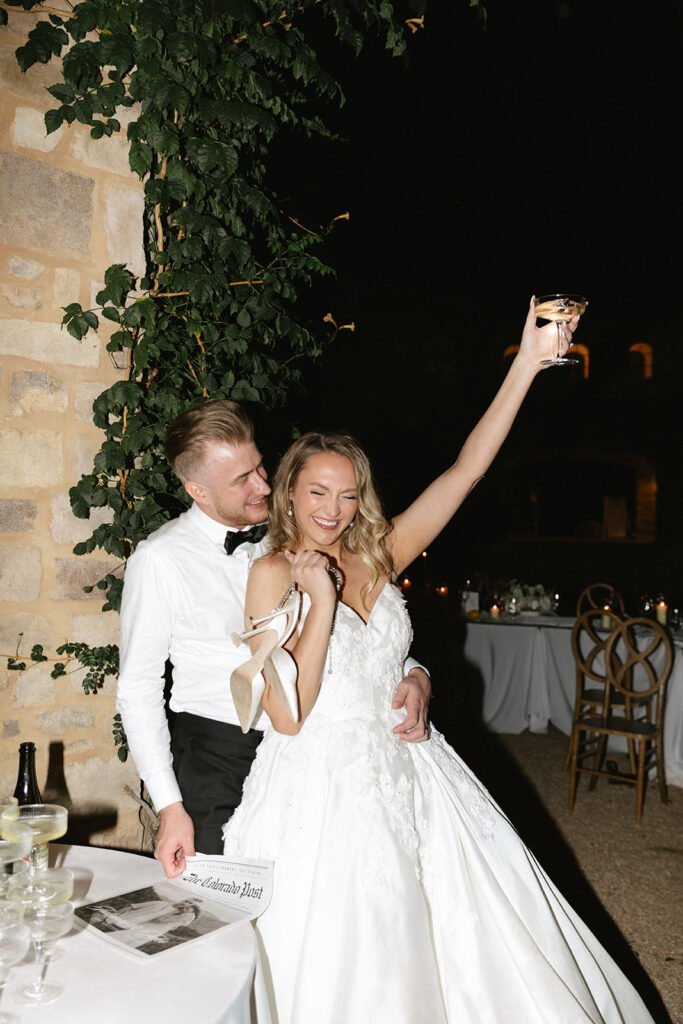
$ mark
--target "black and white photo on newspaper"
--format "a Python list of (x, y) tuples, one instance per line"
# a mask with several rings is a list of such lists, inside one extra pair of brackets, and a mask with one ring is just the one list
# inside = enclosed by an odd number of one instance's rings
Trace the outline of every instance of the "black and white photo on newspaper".
[(152, 956), (212, 933), (221, 928), (246, 920), (253, 920), (266, 909), (271, 899), (273, 866), (271, 861), (199, 856), (187, 859), (186, 871), (176, 879), (165, 879), (148, 886), (83, 905), (75, 910), (77, 920), (111, 942), (139, 956)]

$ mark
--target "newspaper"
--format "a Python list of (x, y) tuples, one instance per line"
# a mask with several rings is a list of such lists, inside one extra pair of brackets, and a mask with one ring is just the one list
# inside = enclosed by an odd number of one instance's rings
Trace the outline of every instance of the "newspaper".
[(110, 942), (140, 957), (151, 957), (212, 933), (229, 925), (256, 918), (268, 907), (272, 891), (273, 862), (269, 861), (222, 857), (201, 857), (187, 858), (186, 869), (183, 875), (78, 907), (75, 911), (77, 921)]

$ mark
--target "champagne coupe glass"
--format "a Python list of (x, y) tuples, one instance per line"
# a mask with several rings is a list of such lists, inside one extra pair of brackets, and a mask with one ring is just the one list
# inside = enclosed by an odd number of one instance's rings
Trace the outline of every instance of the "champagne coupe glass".
[[(0, 901), (0, 999), (11, 967), (23, 960), (29, 947), (31, 937), (29, 928), (21, 919), (21, 913), (17, 907), (8, 908)], [(14, 1015), (6, 1015), (0, 1009), (0, 1024), (12, 1024), (15, 1020)]]
[(24, 920), (28, 928), (35, 951), (35, 957), (39, 966), (39, 975), (34, 981), (14, 991), (13, 996), (16, 1002), (29, 1005), (42, 1004), (58, 998), (63, 993), (63, 986), (55, 982), (45, 982), (45, 976), (57, 941), (71, 930), (74, 912), (73, 904), (69, 902), (27, 907), (24, 911)]
[(580, 360), (561, 355), (561, 345), (565, 335), (565, 325), (576, 315), (582, 315), (586, 310), (588, 303), (587, 299), (582, 295), (570, 293), (562, 293), (539, 296), (535, 300), (535, 310), (537, 318), (555, 322), (557, 329), (557, 353), (555, 357), (541, 360), (542, 365), (565, 365), (579, 362)]
[(74, 875), (70, 870), (63, 868), (50, 868), (31, 872), (27, 872), (12, 877), (9, 882), (7, 895), (8, 899), (24, 909), (31, 907), (38, 907), (63, 903), (69, 900), (73, 894), (74, 882)]
[(29, 804), (3, 811), (0, 817), (0, 827), (4, 838), (13, 839), (19, 826), (28, 826), (33, 834), (33, 845), (29, 859), (30, 871), (48, 868), (48, 842), (66, 834), (68, 818), (67, 808), (52, 804)]
[[(0, 900), (4, 897), (10, 877), (25, 867), (24, 861), (29, 855), (33, 842), (33, 834), (27, 825), (18, 825), (15, 830), (15, 838), (0, 838)], [(9, 814), (16, 813), (18, 817), (18, 808), (16, 799), (12, 797), (0, 805), (0, 816), (5, 810)]]

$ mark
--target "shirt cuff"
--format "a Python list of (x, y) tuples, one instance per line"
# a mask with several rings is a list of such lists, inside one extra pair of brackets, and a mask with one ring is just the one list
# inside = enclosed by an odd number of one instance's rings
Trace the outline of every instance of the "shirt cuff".
[(156, 812), (160, 812), (165, 806), (177, 802), (182, 802), (183, 798), (174, 774), (171, 770), (164, 770), (154, 773), (144, 780), (144, 782)]

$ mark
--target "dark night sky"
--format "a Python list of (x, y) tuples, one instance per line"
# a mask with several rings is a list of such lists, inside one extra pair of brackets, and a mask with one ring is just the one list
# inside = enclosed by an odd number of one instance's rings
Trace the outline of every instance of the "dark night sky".
[[(306, 300), (315, 319), (330, 310), (340, 322), (356, 320), (356, 333), (342, 332), (318, 369), (306, 371), (307, 395), (288, 404), (300, 427), (344, 428), (357, 434), (371, 451), (389, 511), (396, 511), (451, 460), (500, 380), (503, 347), (517, 340), (530, 295), (565, 288), (586, 293), (591, 304), (580, 331), (591, 352), (592, 391), (588, 403), (565, 372), (551, 369), (535, 382), (533, 399), (520, 418), (537, 417), (540, 434), (554, 434), (560, 459), (578, 420), (594, 418), (599, 429), (603, 394), (613, 403), (626, 350), (634, 340), (655, 340), (679, 362), (676, 299), (680, 292), (681, 161), (678, 152), (683, 6), (670, 0), (654, 7), (604, 0), (558, 3), (535, 0), (491, 0), (485, 31), (464, 0), (431, 1), (423, 31), (410, 39), (410, 67), (370, 44), (357, 62), (348, 52), (331, 49), (327, 64), (343, 84), (348, 104), (333, 118), (346, 143), (314, 142), (283, 151), (277, 183), (308, 224), (323, 223), (348, 208), (352, 220), (336, 228), (326, 255), (339, 274), (335, 284), (317, 284)], [(486, 490), (472, 498), (462, 524), (467, 530), (491, 500)], [(639, 409), (626, 403), (619, 420), (638, 419)]]

